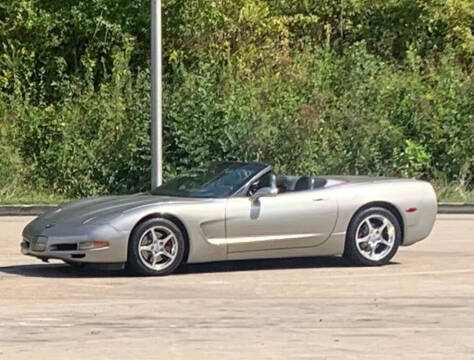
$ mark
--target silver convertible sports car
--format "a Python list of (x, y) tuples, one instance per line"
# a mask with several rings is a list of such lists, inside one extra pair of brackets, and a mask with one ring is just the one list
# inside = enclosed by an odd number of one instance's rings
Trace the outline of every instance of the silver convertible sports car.
[(221, 162), (193, 170), (168, 182), (151, 192), (125, 196), (100, 197), (66, 203), (38, 217), (25, 227), (21, 247), (23, 253), (45, 260), (51, 258), (60, 259), (72, 265), (98, 263), (120, 268), (126, 267), (136, 273), (146, 275), (165, 275), (171, 273), (181, 264), (243, 259), (298, 257), (325, 255), (345, 256), (356, 265), (383, 265), (390, 261), (400, 246), (408, 246), (427, 237), (431, 232), (437, 212), (437, 203), (434, 190), (428, 182), (406, 179), (333, 176), (288, 176), (275, 174), (270, 166), (261, 163)]

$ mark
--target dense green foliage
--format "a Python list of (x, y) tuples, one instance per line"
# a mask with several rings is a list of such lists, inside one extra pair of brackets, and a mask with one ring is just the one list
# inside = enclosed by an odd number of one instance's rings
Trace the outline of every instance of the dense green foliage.
[[(278, 170), (292, 173), (339, 173), (413, 176), (446, 183), (454, 182), (462, 186), (471, 186), (474, 97), (473, 68), (474, 42), (472, 32), (474, 18), (472, 0), (319, 0), (164, 0), (164, 75), (165, 175), (169, 176), (190, 166), (217, 159), (257, 160), (274, 164)], [(24, 189), (67, 196), (130, 192), (148, 188), (150, 153), (149, 126), (149, 1), (109, 0), (11, 0), (0, 2), (0, 195)]]

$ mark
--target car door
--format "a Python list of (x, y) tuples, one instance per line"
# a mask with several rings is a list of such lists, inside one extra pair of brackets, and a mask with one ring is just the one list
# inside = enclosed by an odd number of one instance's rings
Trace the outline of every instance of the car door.
[(256, 251), (278, 249), (285, 249), (317, 246), (327, 240), (335, 225), (337, 218), (337, 200), (325, 196), (326, 190), (311, 190), (311, 191), (291, 192), (279, 194), (273, 197), (262, 197), (257, 200), (253, 201), (248, 197), (238, 197), (228, 199), (226, 210), (226, 235), (228, 253), (237, 252)]

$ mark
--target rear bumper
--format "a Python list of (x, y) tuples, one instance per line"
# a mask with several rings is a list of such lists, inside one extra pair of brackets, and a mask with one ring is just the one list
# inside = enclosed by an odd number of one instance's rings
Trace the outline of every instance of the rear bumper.
[(414, 203), (418, 211), (407, 214), (406, 210), (403, 214), (405, 226), (405, 236), (402, 245), (407, 246), (411, 245), (424, 239), (429, 236), (433, 228), (437, 213), (438, 207), (435, 191), (429, 183), (420, 181), (418, 193), (419, 200)]

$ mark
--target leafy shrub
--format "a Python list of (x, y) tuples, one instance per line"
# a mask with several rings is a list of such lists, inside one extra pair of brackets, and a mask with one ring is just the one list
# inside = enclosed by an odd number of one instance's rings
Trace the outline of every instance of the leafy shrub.
[[(293, 173), (344, 173), (417, 177), (471, 187), (472, 183), (472, 126), (474, 110), (472, 6), (468, 0), (438, 1), (384, 1), (352, 0), (341, 2), (326, 1), (238, 0), (171, 0), (164, 3), (164, 113), (165, 177), (210, 160), (228, 159), (257, 160), (273, 164), (279, 171)], [(88, 2), (41, 0), (13, 0), (0, 5), (0, 186), (10, 192), (20, 188), (74, 197), (105, 193), (124, 193), (148, 189), (150, 156), (149, 117), (150, 101), (148, 1), (94, 0)]]

